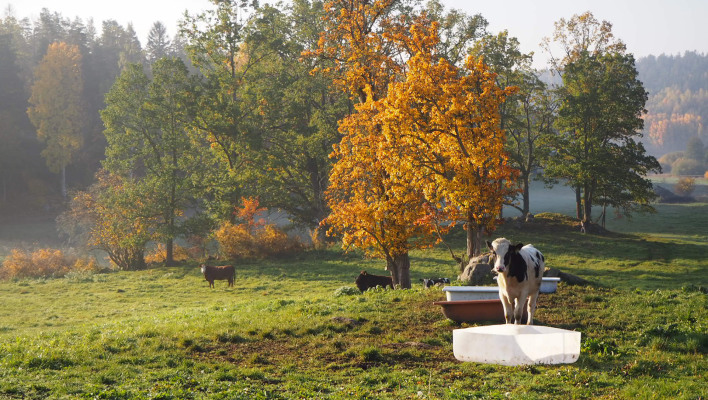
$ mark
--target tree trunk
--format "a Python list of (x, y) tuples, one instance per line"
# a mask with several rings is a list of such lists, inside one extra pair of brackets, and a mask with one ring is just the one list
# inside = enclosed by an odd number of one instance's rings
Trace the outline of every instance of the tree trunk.
[(586, 187), (583, 194), (583, 212), (584, 210), (583, 220), (588, 224), (592, 224), (592, 199), (591, 195), (590, 190)]
[(473, 257), (474, 257), (474, 237), (473, 230), (471, 222), (468, 221), (466, 225), (466, 233), (467, 237), (466, 244), (467, 248), (466, 255), (466, 259), (469, 260)]
[(63, 200), (66, 200), (67, 198), (66, 176), (66, 166), (62, 166), (61, 175), (61, 193)]
[(165, 262), (167, 266), (171, 266), (175, 264), (174, 261), (174, 240), (170, 238), (166, 241), (165, 245), (166, 249), (166, 257)]
[(579, 186), (575, 187), (576, 209), (576, 218), (579, 220), (583, 221), (583, 215), (582, 202), (581, 191)]
[(523, 178), (523, 196), (522, 215), (525, 221), (526, 217), (527, 218), (530, 211), (530, 194), (529, 175), (525, 174)]
[(468, 220), (466, 224), (467, 230), (467, 261), (481, 254), (482, 236), (483, 230), (473, 221), (473, 217), (471, 213), (468, 213)]
[(398, 266), (393, 258), (388, 258), (387, 256), (387, 263), (386, 270), (389, 271), (390, 275), (391, 275), (392, 281), (394, 288), (399, 286), (400, 285), (399, 281), (399, 277)]
[(410, 259), (408, 253), (405, 253), (401, 255), (394, 256), (394, 262), (397, 266), (398, 280), (398, 284), (400, 288), (405, 289), (409, 289), (413, 286), (411, 284), (410, 271)]

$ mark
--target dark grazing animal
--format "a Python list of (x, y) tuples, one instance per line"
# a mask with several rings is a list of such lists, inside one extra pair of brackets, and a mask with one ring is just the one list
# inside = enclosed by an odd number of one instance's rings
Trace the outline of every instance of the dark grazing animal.
[(443, 284), (449, 284), (451, 279), (447, 278), (423, 278), (419, 280), (424, 283), (423, 284), (425, 288), (429, 288), (436, 285)]
[(228, 280), (228, 286), (233, 287), (234, 285), (235, 273), (235, 269), (232, 265), (218, 266), (208, 266), (203, 263), (200, 267), (203, 274), (204, 274), (205, 280), (209, 282), (210, 288), (214, 288), (214, 280)]
[(491, 242), (487, 241), (488, 248), (493, 251), (494, 263), (493, 270), (498, 273), (499, 294), (503, 305), (506, 323), (520, 324), (525, 306), (527, 307), (527, 325), (532, 325), (535, 310), (545, 264), (545, 257), (531, 245), (516, 244), (512, 245), (506, 238), (499, 238)]
[(368, 274), (366, 271), (361, 271), (360, 275), (356, 278), (355, 283), (361, 292), (363, 292), (371, 288), (376, 288), (374, 287), (380, 286), (384, 287), (389, 286), (393, 289), (394, 288), (391, 276), (384, 276)]

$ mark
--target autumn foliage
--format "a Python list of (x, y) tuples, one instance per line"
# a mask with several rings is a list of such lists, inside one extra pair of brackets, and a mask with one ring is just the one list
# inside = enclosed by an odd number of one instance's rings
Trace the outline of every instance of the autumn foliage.
[[(165, 263), (167, 259), (167, 250), (165, 245), (159, 242), (145, 257), (145, 262), (148, 264)], [(173, 261), (180, 262), (187, 261), (194, 258), (190, 253), (190, 251), (186, 248), (175, 244), (173, 250)]]
[(145, 250), (147, 243), (154, 237), (150, 227), (155, 225), (156, 216), (145, 213), (145, 198), (134, 192), (135, 188), (127, 181), (115, 175), (103, 171), (97, 175), (97, 181), (88, 191), (77, 193), (72, 200), (69, 209), (59, 217), (58, 222), (64, 232), (77, 241), (88, 247), (105, 251), (113, 263), (119, 268), (125, 270), (145, 269)]
[[(317, 55), (338, 61), (334, 80), (360, 100), (354, 113), (340, 121), (339, 130), (344, 137), (331, 154), (337, 161), (331, 174), (328, 198), (332, 211), (327, 221), (343, 238), (344, 247), (353, 245), (385, 260), (396, 284), (410, 288), (408, 251), (434, 242), (441, 230), (440, 220), (465, 221), (470, 230), (492, 230), (514, 172), (508, 165), (503, 146), (505, 138), (499, 122), (499, 106), (514, 89), (503, 89), (496, 86), (495, 77), (481, 61), (469, 57), (462, 69), (445, 60), (435, 50), (439, 43), (438, 24), (423, 14), (408, 20), (391, 16), (385, 10), (392, 2), (342, 1), (329, 2), (329, 23), (338, 30), (334, 33), (323, 33)], [(395, 63), (399, 54), (405, 54), (406, 63)], [(384, 30), (381, 35), (373, 35), (375, 26)]]
[(687, 196), (691, 195), (695, 188), (695, 179), (690, 177), (681, 177), (678, 181), (674, 188), (675, 192), (680, 195)]
[(259, 217), (260, 213), (267, 210), (260, 208), (258, 199), (246, 198), (243, 202), (243, 206), (235, 211), (235, 215), (240, 222), (234, 223), (227, 221), (222, 223), (215, 233), (215, 237), (223, 254), (229, 258), (234, 259), (263, 258), (285, 256), (301, 250), (302, 246), (300, 241), (290, 237), (283, 230)]
[(365, 101), (367, 92), (377, 98), (385, 94), (388, 82), (401, 71), (402, 65), (394, 59), (400, 48), (392, 45), (394, 35), (405, 27), (399, 23), (400, 17), (393, 15), (392, 6), (397, 3), (396, 0), (376, 0), (372, 1), (352, 0), (331, 0), (324, 4), (326, 28), (320, 35), (318, 46), (315, 50), (305, 52), (305, 56), (314, 57), (327, 61), (315, 69), (313, 73), (323, 73), (332, 78), (335, 85), (361, 102)]
[(419, 175), (426, 177), (419, 182), (428, 201), (441, 207), (451, 221), (463, 221), (489, 231), (494, 229), (496, 216), (500, 214), (504, 196), (511, 194), (515, 171), (508, 165), (508, 157), (502, 148), (506, 137), (500, 127), (499, 108), (507, 96), (515, 92), (515, 87), (503, 89), (496, 85), (495, 76), (483, 62), (468, 56), (463, 69), (458, 68), (442, 58), (436, 58), (432, 50), (437, 42), (436, 23), (427, 28), (416, 25), (411, 29), (414, 44), (418, 52), (410, 59), (405, 81), (391, 84), (382, 108), (381, 118), (384, 134), (391, 145), (401, 148), (402, 160), (389, 165), (408, 181)]
[[(30, 106), (27, 111), (30, 120), (36, 128), (38, 139), (47, 145), (42, 152), (48, 167), (54, 172), (65, 172), (65, 168), (73, 162), (78, 152), (83, 145), (83, 137), (82, 132), (85, 124), (84, 105), (82, 100), (83, 88), (82, 56), (78, 46), (60, 42), (56, 42), (49, 45), (46, 55), (35, 71), (35, 78), (32, 88), (32, 94), (29, 100)], [(62, 194), (66, 197), (66, 181), (63, 173), (62, 188)]]
[(4, 261), (0, 270), (0, 278), (4, 279), (21, 278), (58, 277), (62, 277), (72, 271), (94, 271), (99, 269), (95, 260), (91, 258), (80, 257), (62, 252), (61, 250), (45, 248), (30, 252), (18, 249), (13, 249), (10, 254)]
[(652, 143), (658, 146), (668, 145), (673, 147), (678, 143), (686, 143), (690, 138), (703, 131), (703, 122), (701, 116), (689, 113), (680, 114), (652, 113), (644, 116), (645, 125), (648, 132), (648, 136)]

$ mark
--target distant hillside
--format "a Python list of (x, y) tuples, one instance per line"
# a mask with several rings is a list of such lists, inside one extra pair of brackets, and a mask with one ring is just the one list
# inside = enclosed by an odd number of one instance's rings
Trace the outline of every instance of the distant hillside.
[(685, 150), (687, 142), (693, 137), (699, 137), (703, 143), (708, 143), (708, 133), (703, 127), (708, 121), (708, 55), (687, 52), (682, 55), (670, 56), (650, 56), (638, 59), (636, 64), (640, 79), (649, 93), (649, 98), (646, 106), (648, 113), (645, 119), (645, 144), (650, 153), (659, 156), (669, 152)]

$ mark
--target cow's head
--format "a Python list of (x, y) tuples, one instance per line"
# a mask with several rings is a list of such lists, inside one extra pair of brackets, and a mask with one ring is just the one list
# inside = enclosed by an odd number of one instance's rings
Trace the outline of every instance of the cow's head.
[(206, 265), (205, 264), (201, 264), (200, 267), (201, 273), (205, 273), (206, 267)]
[(493, 270), (499, 273), (504, 273), (509, 268), (512, 255), (519, 252), (524, 245), (520, 243), (513, 245), (506, 238), (499, 238), (492, 242), (486, 241), (488, 248), (492, 251), (494, 263)]
[(355, 282), (357, 283), (362, 282), (368, 279), (368, 273), (365, 271), (361, 271), (359, 275), (356, 279)]

